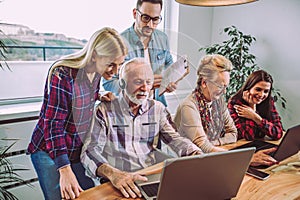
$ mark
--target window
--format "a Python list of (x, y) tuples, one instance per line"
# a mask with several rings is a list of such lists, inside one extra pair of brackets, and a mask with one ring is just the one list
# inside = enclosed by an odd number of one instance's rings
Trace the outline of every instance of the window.
[[(63, 0), (47, 0), (43, 1), (37, 0), (11, 0), (0, 2), (0, 29), (6, 24), (14, 24), (19, 25), (16, 33), (21, 32), (31, 34), (44, 33), (51, 38), (52, 33), (58, 34), (62, 34), (68, 37), (87, 40), (97, 30), (106, 26), (112, 27), (121, 32), (132, 25), (134, 21), (132, 11), (136, 4), (136, 0), (109, 1), (89, 0), (85, 1)], [(0, 69), (0, 105), (6, 104), (6, 102), (13, 103), (21, 101), (22, 103), (26, 99), (41, 99), (43, 92), (47, 73), (52, 61), (42, 62), (44, 61), (27, 61), (21, 60), (19, 61), (12, 61), (8, 63), (12, 71)], [(163, 30), (166, 18), (164, 16), (164, 8), (162, 13), (163, 21), (158, 25), (158, 29)], [(26, 37), (30, 41), (31, 37)], [(40, 46), (44, 46), (41, 42)], [(164, 7), (167, 3), (164, 2)], [(9, 29), (6, 31), (13, 31)]]

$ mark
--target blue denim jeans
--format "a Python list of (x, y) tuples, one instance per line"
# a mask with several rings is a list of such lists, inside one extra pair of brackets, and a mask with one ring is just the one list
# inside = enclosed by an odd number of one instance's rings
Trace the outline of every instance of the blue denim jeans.
[[(59, 173), (57, 169), (56, 168), (54, 161), (50, 158), (49, 154), (43, 151), (38, 151), (38, 152), (31, 154), (31, 159), (38, 176), (39, 182), (45, 198), (45, 200), (61, 200), (60, 188), (59, 183)], [(94, 182), (89, 178), (85, 175), (85, 170), (81, 163), (77, 163), (71, 164), (71, 167), (81, 187), (85, 190), (94, 186)]]

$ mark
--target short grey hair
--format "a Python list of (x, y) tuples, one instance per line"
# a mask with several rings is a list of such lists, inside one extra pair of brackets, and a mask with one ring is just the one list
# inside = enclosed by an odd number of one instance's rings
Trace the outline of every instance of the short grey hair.
[(210, 54), (212, 55), (207, 55), (205, 56), (201, 59), (199, 67), (197, 71), (198, 78), (197, 83), (197, 85), (200, 85), (202, 80), (204, 79), (212, 81), (215, 81), (217, 78), (219, 73), (222, 72), (226, 71), (229, 72), (233, 69), (233, 66), (230, 60), (223, 56), (218, 54)]
[(152, 69), (149, 63), (147, 62), (146, 62), (145, 58), (140, 57), (136, 57), (134, 58), (133, 58), (125, 62), (121, 67), (119, 73), (119, 80), (123, 79), (123, 80), (127, 82), (128, 78), (127, 76), (130, 69), (129, 65), (134, 64), (146, 64), (152, 72)]

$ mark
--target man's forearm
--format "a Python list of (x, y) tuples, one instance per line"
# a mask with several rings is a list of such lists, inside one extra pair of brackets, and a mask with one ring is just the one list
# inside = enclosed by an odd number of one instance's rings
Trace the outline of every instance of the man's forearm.
[(112, 179), (112, 175), (117, 172), (119, 172), (121, 171), (113, 167), (106, 163), (103, 164), (97, 168), (97, 176), (101, 177), (105, 177), (109, 179), (110, 180)]

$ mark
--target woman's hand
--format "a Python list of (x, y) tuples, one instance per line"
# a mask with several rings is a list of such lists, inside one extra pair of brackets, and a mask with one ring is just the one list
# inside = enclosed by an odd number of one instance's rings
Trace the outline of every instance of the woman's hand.
[(76, 178), (76, 177), (71, 168), (70, 165), (69, 165), (59, 169), (60, 177), (60, 188), (62, 199), (74, 199), (78, 197), (79, 195), (83, 190), (80, 186)]
[(229, 150), (219, 147), (214, 147), (212, 151), (213, 152), (222, 152), (227, 151)]
[(238, 116), (243, 117), (249, 119), (254, 119), (254, 118), (257, 114), (251, 107), (244, 105), (234, 105), (235, 110), (238, 115)]
[(100, 97), (100, 101), (104, 101), (108, 102), (112, 101), (117, 97), (111, 92), (107, 92), (106, 94)]
[(274, 158), (269, 155), (269, 154), (273, 152), (278, 148), (274, 147), (273, 148), (265, 149), (266, 150), (261, 150), (255, 153), (252, 158), (251, 161), (250, 165), (253, 166), (265, 165), (270, 166), (279, 162), (274, 159)]
[(256, 124), (260, 125), (262, 121), (262, 117), (258, 114), (255, 111), (255, 110), (248, 106), (244, 105), (234, 105), (235, 110), (239, 117), (242, 117), (253, 120)]
[(245, 100), (254, 110), (255, 106), (253, 99), (253, 95), (247, 90), (245, 91), (243, 91), (243, 97), (242, 95), (243, 100)]

